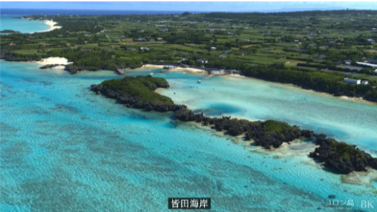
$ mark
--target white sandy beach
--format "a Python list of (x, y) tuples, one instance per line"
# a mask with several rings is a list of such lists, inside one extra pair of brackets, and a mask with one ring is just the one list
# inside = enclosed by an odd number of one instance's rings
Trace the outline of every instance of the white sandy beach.
[[(191, 68), (175, 67), (177, 68), (166, 69), (169, 71), (178, 71), (182, 72), (197, 73), (203, 73), (206, 71), (199, 69)], [(145, 68), (158, 69), (163, 69), (164, 67), (164, 65), (156, 65), (150, 64), (146, 64), (141, 67), (141, 68)]]
[[(67, 59), (63, 57), (48, 57), (50, 58), (45, 58), (39, 61), (37, 61), (38, 64), (43, 65), (50, 65), (57, 64), (66, 65), (74, 63), (72, 62), (68, 62), (68, 59)], [(62, 65), (61, 67), (63, 67)]]
[[(37, 32), (33, 32), (29, 34), (32, 34), (42, 32), (47, 32), (51, 31), (55, 29), (59, 29), (63, 27), (59, 26), (53, 26), (58, 23), (56, 22), (55, 22), (52, 20), (44, 20), (44, 23), (49, 26), (50, 26), (50, 28), (46, 30)], [(32, 20), (34, 19), (28, 18), (26, 19), (31, 20)]]
[(162, 65), (158, 65), (146, 64), (141, 67), (142, 68), (148, 68), (159, 69), (163, 69), (164, 66)]
[(183, 72), (196, 73), (204, 73), (205, 71), (200, 69), (190, 68), (177, 67), (175, 68), (169, 69), (169, 71), (179, 71)]
[(47, 65), (49, 65), (58, 64), (62, 66), (56, 66), (51, 68), (51, 69), (55, 69), (55, 73), (59, 75), (63, 74), (64, 73), (63, 69), (64, 71), (65, 66), (62, 65), (66, 65), (71, 64), (74, 62), (69, 62), (68, 59), (67, 59), (63, 57), (48, 57), (50, 58), (45, 58), (39, 61), (36, 61), (36, 63), (42, 65), (42, 66)]
[(43, 31), (40, 32), (46, 32), (51, 31), (55, 29), (59, 29), (62, 27), (60, 26), (53, 26), (58, 23), (56, 22), (55, 22), (52, 20), (45, 20), (45, 24), (50, 26), (50, 29)]

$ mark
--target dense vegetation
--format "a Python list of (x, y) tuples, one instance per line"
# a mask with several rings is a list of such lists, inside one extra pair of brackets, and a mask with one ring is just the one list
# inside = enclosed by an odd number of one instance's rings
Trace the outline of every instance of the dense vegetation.
[[(74, 73), (84, 70), (114, 70), (128, 68), (135, 68), (147, 63), (160, 64), (184, 64), (199, 67), (225, 69), (234, 69), (247, 76), (278, 82), (289, 83), (318, 91), (354, 97), (362, 97), (371, 101), (377, 101), (377, 74), (373, 68), (356, 64), (357, 61), (377, 63), (377, 28), (374, 21), (377, 15), (377, 11), (342, 10), (340, 11), (319, 11), (276, 13), (219, 13), (197, 14), (186, 13), (174, 15), (144, 15), (72, 16), (66, 15), (52, 16), (36, 15), (27, 17), (36, 20), (53, 20), (63, 27), (49, 32), (29, 34), (20, 33), (1, 35), (0, 48), (0, 58), (13, 61), (39, 60), (46, 57), (55, 56), (65, 57), (74, 64), (65, 67), (67, 71)], [(342, 82), (345, 77), (370, 81), (368, 85), (353, 85)], [(198, 63), (197, 59), (207, 59), (208, 63)], [(343, 64), (347, 60), (350, 65)]]
[(149, 76), (144, 77), (142, 76), (138, 76), (136, 77), (126, 77), (122, 79), (117, 79), (109, 80), (105, 81), (101, 84), (109, 89), (122, 92), (132, 97), (136, 97), (140, 98), (140, 101), (152, 102), (153, 103), (159, 104), (174, 105), (173, 101), (168, 97), (164, 96), (154, 92), (155, 89), (160, 88), (166, 88), (169, 86), (166, 80), (162, 78), (156, 78)]
[(377, 84), (374, 80), (370, 85), (362, 85), (348, 84), (343, 82), (344, 75), (340, 73), (331, 73), (320, 71), (315, 70), (295, 69), (287, 69), (281, 66), (283, 65), (275, 64), (277, 65), (263, 66), (258, 66), (242, 71), (247, 76), (254, 77), (270, 81), (286, 83), (291, 83), (308, 89), (312, 89), (316, 91), (324, 92), (332, 94), (338, 96), (342, 95), (354, 97), (363, 97), (371, 95), (377, 91), (372, 86)]

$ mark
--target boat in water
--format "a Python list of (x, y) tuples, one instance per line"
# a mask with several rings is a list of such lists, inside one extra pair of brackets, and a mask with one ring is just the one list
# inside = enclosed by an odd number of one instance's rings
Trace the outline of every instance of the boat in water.
[(197, 83), (201, 83), (201, 80), (198, 80)]

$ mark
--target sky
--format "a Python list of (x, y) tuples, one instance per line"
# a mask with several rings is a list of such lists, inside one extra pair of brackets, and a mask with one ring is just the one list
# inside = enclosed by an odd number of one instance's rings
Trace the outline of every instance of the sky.
[(71, 9), (106, 10), (131, 10), (154, 11), (188, 11), (192, 12), (199, 11), (205, 12), (218, 11), (230, 12), (279, 11), (317, 10), (336, 9), (372, 9), (377, 10), (377, 1), (338, 1), (334, 2), (324, 1), (292, 1), (288, 2), (276, 1), (272, 1), (234, 2), (223, 2), (209, 2), (199, 1), (193, 2), (175, 1), (160, 1), (148, 2), (144, 1), (124, 2), (91, 2), (89, 1), (83, 2), (7, 2), (1, 1), (0, 6), (3, 9), (11, 8), (14, 9)]

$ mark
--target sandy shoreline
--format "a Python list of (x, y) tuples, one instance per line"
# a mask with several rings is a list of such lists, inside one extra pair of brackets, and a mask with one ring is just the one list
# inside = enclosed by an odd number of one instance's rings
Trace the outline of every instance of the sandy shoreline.
[(56, 22), (55, 22), (52, 20), (45, 20), (45, 24), (50, 26), (50, 29), (43, 31), (41, 32), (46, 32), (51, 31), (55, 29), (59, 29), (63, 27), (59, 26), (53, 26), (58, 23)]
[(164, 66), (162, 65), (156, 65), (150, 64), (147, 64), (143, 65), (139, 68), (144, 68), (159, 69), (163, 69)]
[[(201, 69), (181, 67), (174, 67), (176, 68), (165, 69), (167, 71), (178, 71), (182, 72), (197, 73), (203, 73), (207, 72)], [(159, 69), (164, 69), (164, 66), (165, 65), (162, 65), (146, 64), (141, 67), (142, 68)]]
[[(30, 34), (42, 32), (47, 32), (51, 31), (55, 29), (59, 29), (63, 27), (59, 26), (56, 26), (54, 25), (58, 23), (56, 22), (55, 22), (52, 20), (44, 20), (44, 24), (48, 25), (50, 28), (46, 30), (42, 31), (35, 32), (31, 33)], [(29, 20), (33, 20), (35, 19), (26, 18)]]
[[(47, 58), (43, 58), (42, 60), (38, 61), (35, 62), (41, 65), (54, 65), (52, 64), (67, 65), (71, 64), (74, 62), (69, 62), (68, 59), (67, 59), (63, 57), (51, 57)], [(63, 66), (58, 66), (61, 67), (65, 67)]]
[(169, 69), (169, 71), (178, 71), (182, 72), (195, 73), (203, 73), (207, 72), (201, 69), (191, 68), (181, 67), (177, 67), (175, 68)]

